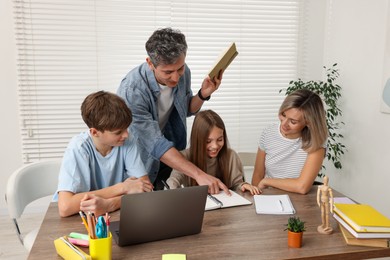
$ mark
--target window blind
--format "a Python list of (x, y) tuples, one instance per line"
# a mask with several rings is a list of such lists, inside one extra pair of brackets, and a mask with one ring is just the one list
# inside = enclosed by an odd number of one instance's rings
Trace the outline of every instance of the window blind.
[[(19, 108), (20, 112), (22, 147), (25, 162), (61, 157), (71, 137), (86, 129), (80, 114), (81, 101), (90, 93), (102, 89), (115, 93), (122, 79), (129, 70), (145, 61), (146, 55), (144, 44), (154, 30), (164, 27), (178, 28), (185, 34), (189, 48), (186, 61), (192, 71), (192, 89), (195, 94), (200, 87), (203, 79), (218, 56), (231, 42), (235, 42), (239, 54), (224, 74), (223, 81), (218, 91), (214, 93), (210, 101), (205, 102), (202, 109), (212, 109), (219, 113), (225, 122), (231, 147), (238, 151), (256, 151), (258, 139), (263, 128), (277, 119), (277, 112), (284, 96), (278, 92), (297, 76), (298, 64), (301, 1), (227, 0), (212, 1), (206, 0), (131, 0), (14, 0), (17, 51)], [(188, 118), (188, 134), (191, 130), (193, 118)]]

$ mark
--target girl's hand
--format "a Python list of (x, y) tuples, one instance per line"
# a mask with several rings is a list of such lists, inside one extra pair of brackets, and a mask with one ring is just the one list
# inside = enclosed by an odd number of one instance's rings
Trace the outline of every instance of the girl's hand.
[(258, 195), (262, 193), (261, 189), (259, 189), (259, 188), (248, 183), (244, 183), (243, 185), (242, 183), (241, 190), (242, 192), (249, 191), (250, 191), (251, 195)]

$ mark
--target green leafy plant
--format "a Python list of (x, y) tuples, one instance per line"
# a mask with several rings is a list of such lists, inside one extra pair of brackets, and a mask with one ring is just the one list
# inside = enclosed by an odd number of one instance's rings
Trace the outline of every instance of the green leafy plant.
[[(285, 90), (285, 94), (288, 95), (293, 92), (300, 89), (308, 89), (318, 94), (323, 100), (325, 104), (326, 114), (326, 120), (329, 133), (327, 148), (328, 146), (327, 155), (327, 159), (332, 162), (336, 169), (341, 169), (342, 167), (341, 158), (346, 148), (344, 144), (340, 140), (345, 137), (339, 133), (340, 125), (344, 125), (344, 122), (338, 120), (342, 116), (342, 112), (338, 105), (338, 101), (341, 96), (341, 87), (337, 84), (335, 82), (339, 75), (337, 67), (337, 63), (334, 63), (331, 68), (327, 68), (324, 66), (326, 73), (326, 81), (314, 81), (312, 80), (305, 82), (300, 79), (290, 81), (288, 86)], [(321, 171), (318, 176), (322, 177), (324, 175)], [(283, 89), (279, 91), (279, 93), (283, 91)], [(324, 170), (326, 166), (322, 166)]]
[(305, 230), (305, 222), (301, 220), (300, 219), (300, 218), (296, 216), (291, 216), (293, 217), (289, 217), (288, 222), (285, 226), (286, 226), (285, 231), (288, 230), (292, 232), (298, 233), (300, 232), (304, 232)]

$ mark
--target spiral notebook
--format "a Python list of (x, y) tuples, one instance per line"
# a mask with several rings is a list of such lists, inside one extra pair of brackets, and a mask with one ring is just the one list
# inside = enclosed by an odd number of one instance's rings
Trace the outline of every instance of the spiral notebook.
[(256, 212), (258, 214), (294, 214), (295, 210), (291, 201), (288, 195), (284, 194), (285, 195), (254, 195), (254, 199)]
[[(219, 194), (215, 194), (211, 196), (209, 195), (207, 198), (205, 208), (206, 211), (220, 208), (235, 207), (235, 206), (250, 205), (253, 203), (242, 196), (231, 190), (229, 190), (231, 194), (230, 196), (225, 193), (226, 192), (222, 191), (221, 190)], [(215, 201), (214, 199), (213, 201), (213, 197), (217, 200)]]

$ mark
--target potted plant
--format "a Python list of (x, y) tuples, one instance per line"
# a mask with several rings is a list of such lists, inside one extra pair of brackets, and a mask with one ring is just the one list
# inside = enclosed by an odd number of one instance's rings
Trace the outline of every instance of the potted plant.
[(288, 222), (286, 225), (286, 229), (284, 229), (288, 231), (288, 247), (296, 248), (300, 248), (302, 245), (302, 241), (303, 233), (305, 230), (305, 222), (301, 220), (300, 219), (300, 218), (296, 216), (291, 216), (293, 217), (289, 217)]
[[(300, 79), (290, 81), (288, 86), (285, 90), (285, 94), (288, 95), (293, 92), (300, 89), (308, 89), (318, 94), (323, 100), (325, 104), (326, 114), (326, 119), (329, 135), (327, 146), (328, 147), (327, 154), (327, 159), (332, 162), (336, 169), (342, 169), (341, 158), (345, 150), (345, 145), (341, 143), (340, 139), (344, 136), (337, 131), (344, 122), (339, 121), (339, 116), (342, 116), (342, 112), (338, 105), (338, 101), (341, 96), (341, 87), (337, 84), (335, 82), (339, 75), (336, 63), (330, 68), (323, 67), (326, 71), (326, 81), (314, 81), (312, 80), (305, 82)], [(318, 176), (321, 177), (324, 175), (321, 171)], [(279, 92), (283, 92), (282, 88)], [(322, 169), (326, 169), (324, 165)]]

